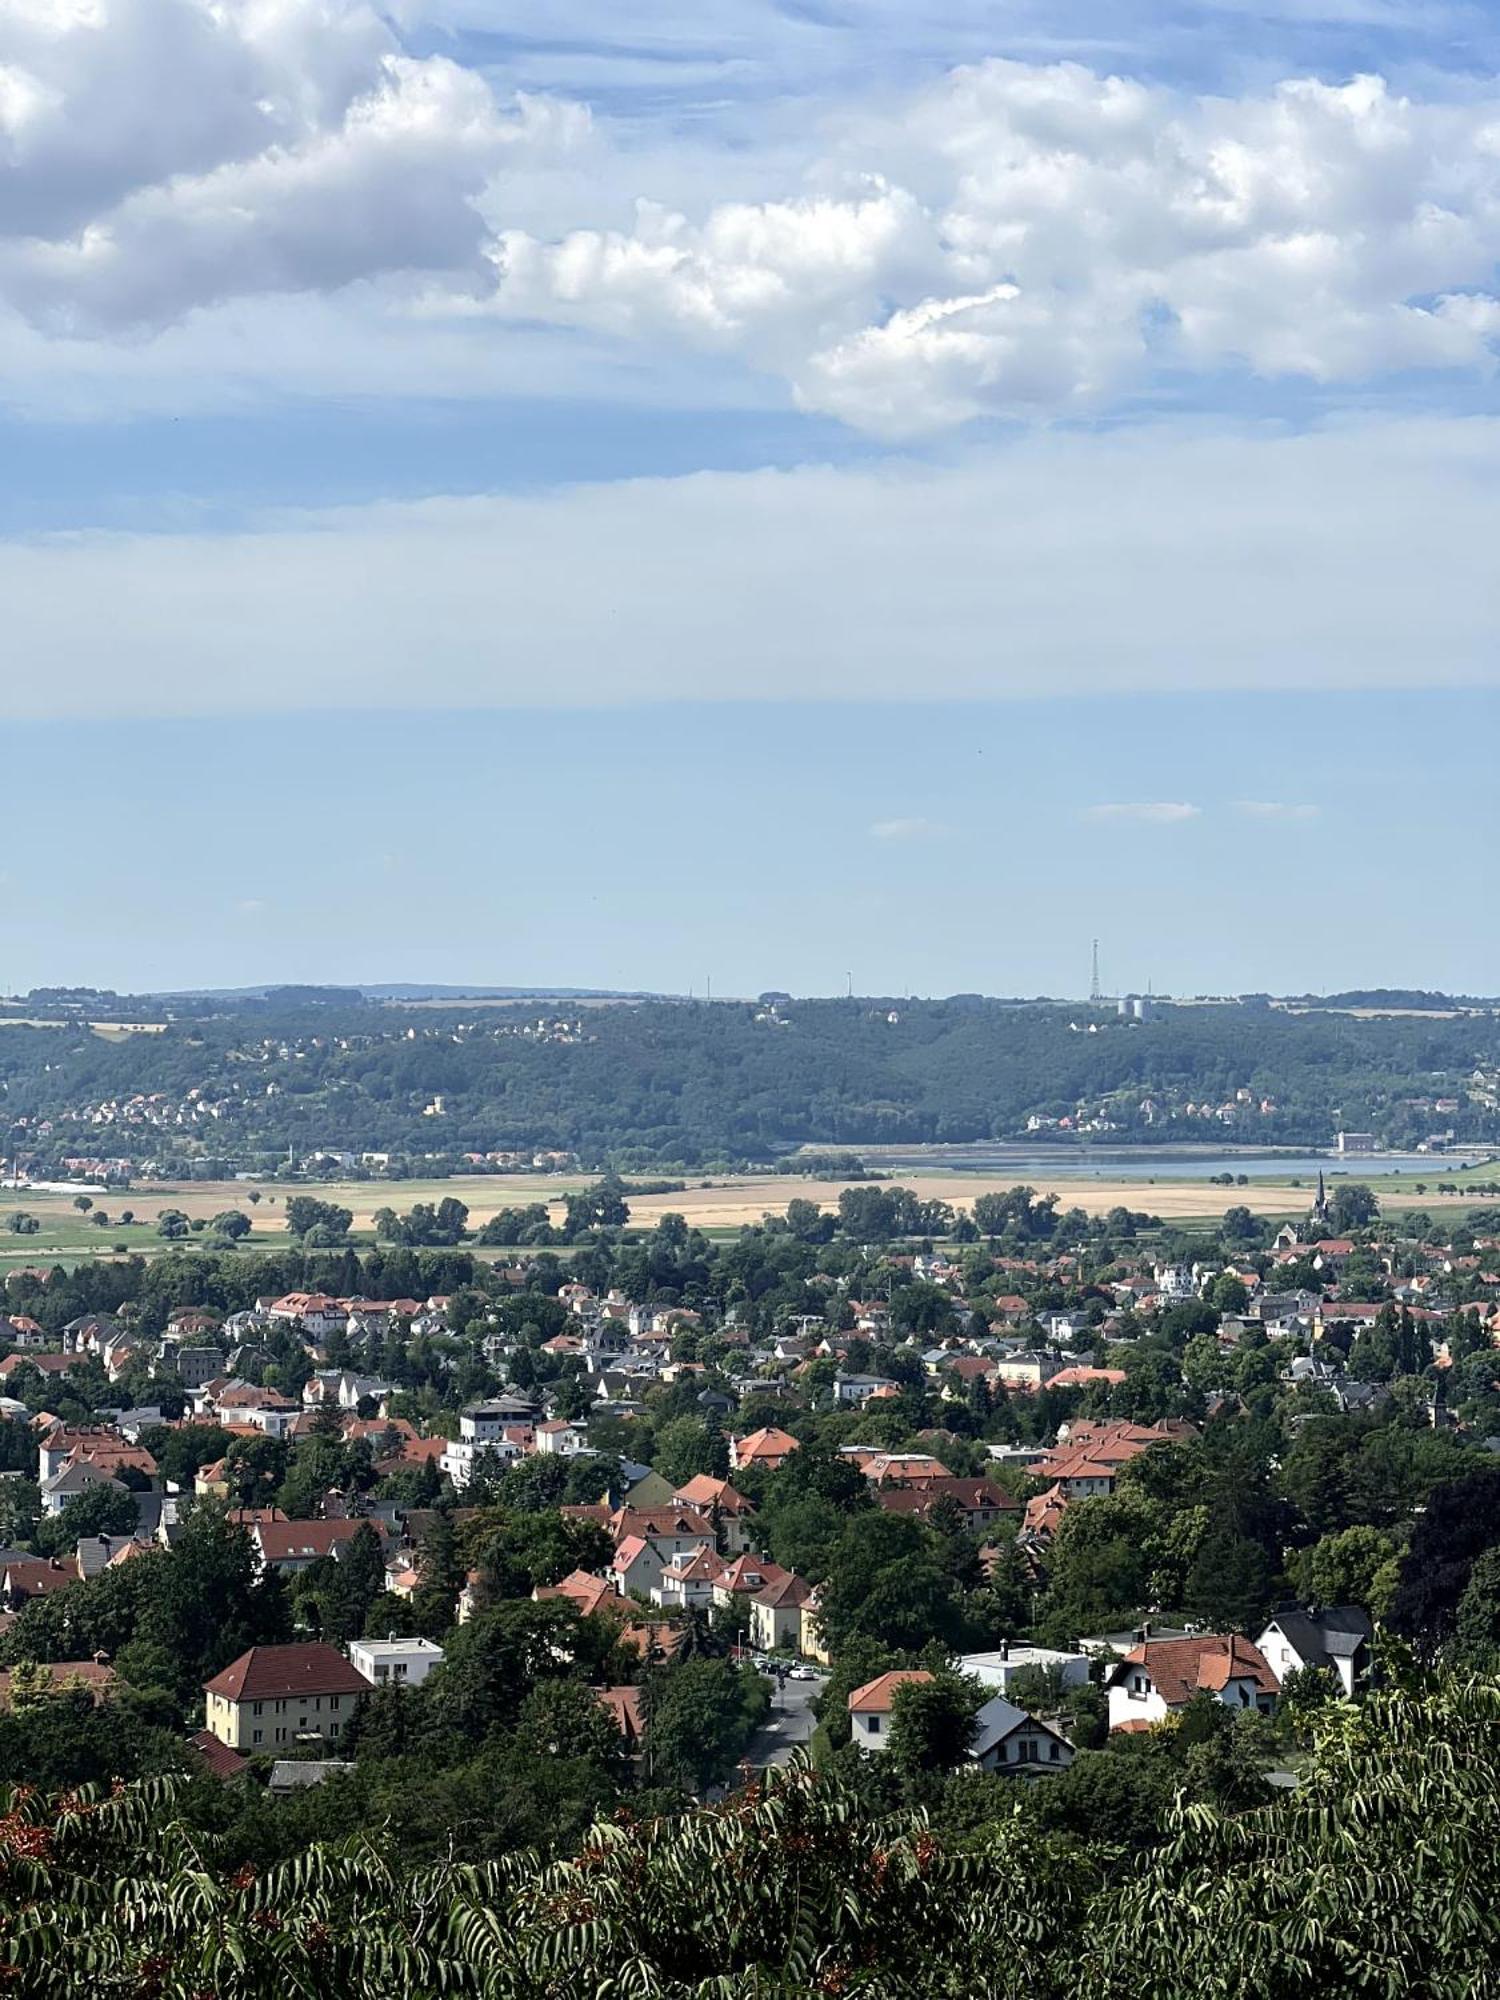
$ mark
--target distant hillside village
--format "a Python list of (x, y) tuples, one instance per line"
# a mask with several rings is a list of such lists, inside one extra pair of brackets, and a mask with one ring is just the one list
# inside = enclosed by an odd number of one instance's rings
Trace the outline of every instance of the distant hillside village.
[(254, 999), (38, 1001), (0, 1006), (0, 1087), (15, 1175), (43, 1180), (82, 1170), (108, 1181), (331, 1171), (383, 1178), (442, 1169), (501, 1173), (579, 1163), (589, 1170), (723, 1166), (780, 1160), (800, 1146), (963, 1143), (1034, 1139), (1330, 1148), (1341, 1130), (1383, 1148), (1436, 1152), (1500, 1143), (1500, 1016), (1493, 1004), (1273, 1005), (1263, 997), (1213, 1004), (1004, 1002), (985, 998), (796, 1000), (783, 993), (712, 1005), (655, 999), (582, 1007), (448, 1003), (421, 1007), (333, 992)]
[(837, 1213), (800, 1202), (716, 1244), (670, 1215), (649, 1232), (596, 1223), (573, 1242), (487, 1265), (461, 1249), (188, 1253), (9, 1274), (0, 1341), (0, 1779), (58, 1785), (176, 1771), (204, 1825), (240, 1827), (248, 1849), (292, 1852), (334, 1823), (394, 1822), (417, 1851), (438, 1851), (466, 1796), (505, 1780), (507, 1807), (476, 1836), (486, 1852), (569, 1847), (611, 1799), (713, 1796), (790, 1757), (859, 1764), (944, 1816), (1009, 1812), (989, 1781), (1057, 1831), (1150, 1844), (1180, 1792), (1232, 1804), (1293, 1784), (1310, 1716), (1364, 1696), (1398, 1653), (1487, 1660), (1500, 1640), (1500, 1213), (1386, 1225), (1369, 1190), (1345, 1183), (1281, 1229), (1233, 1209), (1216, 1236), (1181, 1235), (1123, 1209), (1093, 1222), (1017, 1190), (947, 1239), (922, 1232), (945, 1217), (895, 1188), (848, 1189)]

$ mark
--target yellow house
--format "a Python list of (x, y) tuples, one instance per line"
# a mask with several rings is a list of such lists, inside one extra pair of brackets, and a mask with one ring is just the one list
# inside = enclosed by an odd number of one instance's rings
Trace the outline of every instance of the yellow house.
[(801, 1608), (800, 1642), (798, 1649), (802, 1656), (826, 1667), (832, 1666), (832, 1658), (824, 1637), (818, 1615), (819, 1609), (817, 1594), (815, 1592)]
[(315, 1734), (332, 1744), (338, 1741), (358, 1699), (371, 1685), (333, 1646), (315, 1642), (291, 1645), (253, 1647), (205, 1685), (207, 1730), (222, 1743), (243, 1754), (286, 1749), (300, 1738)]

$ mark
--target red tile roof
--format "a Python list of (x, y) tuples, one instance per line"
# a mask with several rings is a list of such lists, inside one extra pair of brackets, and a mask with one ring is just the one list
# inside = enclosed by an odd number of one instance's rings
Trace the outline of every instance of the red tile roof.
[(205, 1685), (205, 1692), (235, 1702), (250, 1699), (278, 1699), (310, 1695), (367, 1693), (370, 1685), (345, 1658), (332, 1647), (319, 1641), (289, 1645), (252, 1647)]
[(1125, 1664), (1144, 1665), (1157, 1692), (1169, 1707), (1183, 1706), (1199, 1691), (1222, 1692), (1232, 1679), (1251, 1679), (1259, 1692), (1275, 1696), (1279, 1686), (1259, 1648), (1239, 1634), (1227, 1634), (1145, 1642), (1128, 1653), (1114, 1675), (1119, 1676)]
[(927, 1670), (893, 1670), (882, 1674), (849, 1693), (847, 1706), (850, 1712), (888, 1712), (892, 1710), (896, 1690), (904, 1684), (930, 1682), (935, 1677)]
[(205, 1728), (187, 1738), (188, 1746), (201, 1760), (211, 1775), (227, 1782), (248, 1768), (248, 1760), (220, 1740)]

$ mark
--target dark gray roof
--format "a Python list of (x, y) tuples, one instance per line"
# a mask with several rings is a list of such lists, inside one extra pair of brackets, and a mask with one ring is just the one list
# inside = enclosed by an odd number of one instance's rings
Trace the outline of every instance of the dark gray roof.
[(1301, 1658), (1309, 1665), (1327, 1664), (1333, 1658), (1351, 1658), (1370, 1640), (1373, 1629), (1369, 1615), (1357, 1606), (1343, 1605), (1312, 1612), (1295, 1607), (1280, 1609), (1273, 1613), (1272, 1620)]

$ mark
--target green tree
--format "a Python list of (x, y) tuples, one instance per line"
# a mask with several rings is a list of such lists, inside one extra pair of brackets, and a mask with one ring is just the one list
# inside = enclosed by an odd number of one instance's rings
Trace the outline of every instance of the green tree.
[(648, 1769), (655, 1780), (664, 1779), (695, 1792), (728, 1777), (770, 1705), (765, 1680), (748, 1667), (738, 1668), (723, 1660), (698, 1658), (648, 1677), (646, 1691)]
[(975, 1733), (975, 1717), (985, 1698), (985, 1690), (968, 1677), (945, 1672), (923, 1682), (909, 1681), (898, 1684), (893, 1695), (889, 1752), (897, 1767), (910, 1775), (954, 1770), (964, 1761)]

